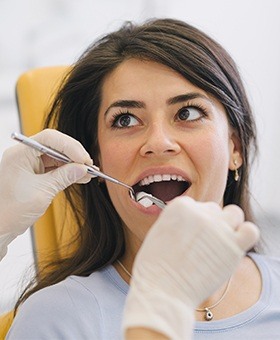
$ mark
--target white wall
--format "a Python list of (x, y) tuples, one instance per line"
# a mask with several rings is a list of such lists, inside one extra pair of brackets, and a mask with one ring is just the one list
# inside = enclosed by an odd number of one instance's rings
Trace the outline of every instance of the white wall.
[[(278, 130), (280, 123), (279, 109), (280, 105), (279, 81), (280, 77), (280, 39), (279, 0), (239, 0), (231, 1), (219, 0), (173, 1), (161, 0), (110, 0), (97, 1), (83, 0), (78, 1), (64, 0), (1, 0), (0, 5), (0, 158), (4, 149), (13, 144), (9, 137), (11, 132), (19, 130), (14, 94), (15, 82), (20, 73), (28, 69), (38, 66), (65, 64), (72, 63), (93, 39), (104, 33), (118, 28), (124, 20), (132, 20), (141, 21), (150, 17), (172, 17), (185, 20), (210, 34), (226, 47), (238, 64), (246, 85), (257, 119), (259, 130), (261, 155), (258, 168), (253, 173), (253, 195), (258, 203), (257, 211), (266, 226), (268, 218), (276, 221), (280, 218), (278, 196), (280, 184), (277, 180), (280, 169), (279, 153), (280, 137)], [(10, 245), (8, 255), (0, 265), (0, 312), (11, 308), (12, 303), (19, 290), (18, 283), (23, 274), (32, 263), (32, 258), (30, 238), (28, 232)]]

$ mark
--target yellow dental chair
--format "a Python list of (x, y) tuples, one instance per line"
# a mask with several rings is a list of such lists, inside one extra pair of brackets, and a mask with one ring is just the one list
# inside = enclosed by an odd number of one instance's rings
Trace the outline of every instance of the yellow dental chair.
[[(55, 92), (69, 70), (69, 66), (55, 66), (35, 69), (22, 74), (18, 80), (16, 87), (16, 94), (21, 128), (21, 132), (26, 135), (30, 136), (35, 134), (42, 130), (44, 119), (53, 99)], [(66, 256), (71, 249), (63, 247), (63, 252), (61, 246), (67, 244), (75, 234), (76, 227), (73, 223), (72, 217), (66, 207), (64, 196), (60, 194), (55, 199), (47, 211), (35, 224), (32, 228), (32, 235), (34, 258), (37, 268), (41, 268), (45, 264), (62, 256)], [(11, 325), (13, 318), (13, 311), (12, 311), (0, 317), (0, 340), (4, 339)], [(67, 224), (67, 231), (62, 227)]]

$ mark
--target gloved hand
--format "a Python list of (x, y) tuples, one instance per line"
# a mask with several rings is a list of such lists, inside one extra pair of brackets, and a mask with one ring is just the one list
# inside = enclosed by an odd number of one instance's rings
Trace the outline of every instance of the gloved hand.
[(0, 258), (5, 256), (7, 244), (18, 235), (22, 233), (38, 219), (46, 210), (57, 193), (74, 183), (87, 183), (92, 178), (87, 173), (85, 164), (92, 165), (92, 161), (89, 155), (80, 143), (72, 138), (56, 130), (46, 129), (32, 137), (37, 141), (63, 153), (73, 160), (76, 163), (65, 164), (57, 161), (45, 155), (41, 155), (39, 151), (21, 144), (12, 147), (5, 151), (0, 166), (0, 214), (1, 218), (0, 229)]
[(257, 241), (259, 233), (257, 227), (252, 223), (244, 221), (243, 211), (235, 205), (228, 206), (223, 209), (215, 203), (199, 203), (188, 197), (176, 199), (166, 207), (148, 233), (136, 257), (133, 267), (131, 285), (125, 307), (123, 323), (124, 334), (129, 328), (137, 327), (152, 329), (172, 339), (190, 339), (194, 320), (194, 309), (221, 286), (230, 276), (236, 268), (245, 254)]

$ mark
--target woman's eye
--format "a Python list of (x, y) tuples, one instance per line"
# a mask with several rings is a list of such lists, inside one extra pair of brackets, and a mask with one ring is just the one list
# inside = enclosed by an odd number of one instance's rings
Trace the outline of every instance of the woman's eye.
[(190, 107), (185, 107), (179, 110), (178, 114), (177, 115), (178, 119), (184, 121), (193, 121), (199, 119), (203, 116), (203, 114), (199, 108), (193, 107), (188, 106)]
[(138, 120), (132, 115), (130, 114), (121, 114), (119, 115), (118, 115), (114, 118), (112, 126), (114, 127), (121, 128), (131, 127), (139, 124)]

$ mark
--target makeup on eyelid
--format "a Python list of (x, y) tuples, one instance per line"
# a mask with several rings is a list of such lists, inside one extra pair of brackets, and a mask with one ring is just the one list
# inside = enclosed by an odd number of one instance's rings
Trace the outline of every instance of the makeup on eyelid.
[[(178, 121), (192, 123), (200, 120), (207, 116), (206, 109), (200, 106), (196, 105), (187, 105), (189, 106), (184, 106), (177, 111), (175, 115), (176, 119), (174, 120)], [(141, 124), (141, 119), (132, 113), (128, 111), (120, 111), (111, 115), (113, 116), (110, 119), (110, 124), (112, 128), (120, 129), (125, 128), (129, 128)], [(133, 125), (129, 125), (129, 124), (133, 122)]]

